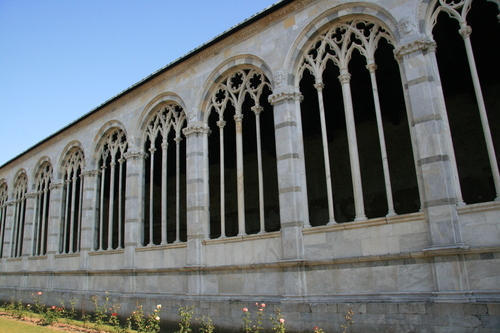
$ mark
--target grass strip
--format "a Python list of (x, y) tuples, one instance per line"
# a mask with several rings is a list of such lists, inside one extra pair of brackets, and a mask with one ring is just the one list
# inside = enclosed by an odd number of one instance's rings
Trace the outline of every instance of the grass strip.
[(4, 318), (0, 318), (0, 333), (54, 333), (56, 332), (61, 333), (61, 331), (47, 327), (44, 327), (23, 322)]

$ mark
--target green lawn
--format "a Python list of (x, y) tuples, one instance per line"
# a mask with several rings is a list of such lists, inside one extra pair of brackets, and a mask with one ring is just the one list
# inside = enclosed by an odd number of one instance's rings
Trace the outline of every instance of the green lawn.
[(0, 333), (54, 333), (56, 332), (61, 333), (62, 331), (40, 326), (12, 320), (3, 318), (0, 318)]

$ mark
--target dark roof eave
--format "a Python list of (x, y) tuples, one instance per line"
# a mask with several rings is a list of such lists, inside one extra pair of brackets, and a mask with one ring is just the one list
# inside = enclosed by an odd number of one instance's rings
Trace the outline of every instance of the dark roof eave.
[(211, 40), (194, 49), (186, 54), (163, 67), (119, 93), (75, 120), (54, 133), (45, 138), (6, 162), (0, 166), (2, 168), (13, 162), (13, 161), (51, 139), (92, 115), (96, 113), (100, 110), (144, 84), (179, 64), (185, 61), (233, 34), (268, 15), (273, 12), (296, 0), (281, 0), (268, 7), (240, 23), (233, 27), (225, 31)]

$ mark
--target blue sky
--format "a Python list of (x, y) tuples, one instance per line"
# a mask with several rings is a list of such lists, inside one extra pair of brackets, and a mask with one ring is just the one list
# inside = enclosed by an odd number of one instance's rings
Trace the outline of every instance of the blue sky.
[(228, 29), (278, 1), (274, 0), (39, 0), (0, 0), (0, 166), (6, 162), (140, 80)]

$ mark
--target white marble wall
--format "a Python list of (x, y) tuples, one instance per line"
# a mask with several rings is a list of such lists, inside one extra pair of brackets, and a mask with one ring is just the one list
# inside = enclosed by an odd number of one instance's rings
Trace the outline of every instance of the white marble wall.
[[(261, 300), (285, 307), (288, 303), (297, 328), (304, 329), (298, 322), (333, 324), (325, 316), (335, 307), (335, 315), (341, 319), (343, 309), (338, 308), (336, 303), (356, 303), (358, 313), (366, 323), (378, 324), (382, 322), (395, 325), (413, 311), (409, 305), (391, 313), (391, 302), (422, 302), (415, 311), (425, 320), (425, 314), (435, 313), (425, 307), (435, 301), (464, 303), (478, 301), (499, 302), (500, 204), (493, 202), (457, 207), (456, 173), (450, 160), (451, 149), (443, 106), (433, 45), (417, 30), (405, 35), (397, 26), (402, 17), (411, 17), (425, 25), (427, 2), (404, 1), (369, 1), (370, 5), (349, 1), (306, 1), (293, 2), (228, 35), (217, 43), (189, 56), (150, 79), (138, 84), (118, 98), (93, 111), (72, 125), (0, 168), (0, 181), (7, 181), (10, 191), (17, 171), (24, 167), (30, 180), (34, 178), (35, 167), (42, 157), (50, 162), (55, 169), (51, 199), (48, 255), (37, 258), (9, 258), (10, 227), (13, 221), (11, 204), (8, 212), (4, 246), (5, 257), (0, 259), (0, 300), (38, 290), (85, 295), (107, 291), (126, 295), (128, 302), (174, 298), (177, 306), (188, 299), (205, 309), (212, 309), (219, 322), (233, 326), (242, 313), (226, 301), (243, 300)], [(300, 114), (301, 95), (295, 87), (297, 63), (303, 49), (314, 35), (331, 21), (346, 15), (381, 20), (396, 37), (396, 55), (400, 65), (406, 100), (422, 207), (419, 213), (318, 227), (309, 226)], [(270, 101), (274, 108), (281, 231), (263, 234), (212, 240), (208, 239), (206, 201), (205, 139), (209, 132), (203, 123), (207, 93), (217, 78), (235, 67), (260, 68), (272, 83), (273, 91)], [(149, 113), (158, 103), (170, 100), (178, 102), (188, 114), (187, 143), (187, 210), (188, 242), (148, 247), (141, 246), (144, 195), (143, 142), (143, 124)], [(95, 198), (93, 149), (99, 138), (88, 133), (100, 133), (111, 124), (125, 129), (128, 136), (125, 250), (94, 252), (91, 246), (95, 220), (93, 205)], [(73, 146), (82, 146), (86, 158), (84, 232), (85, 239), (80, 254), (58, 255), (58, 230), (61, 219), (60, 165), (66, 151)], [(387, 308), (367, 309), (372, 302), (388, 302)], [(381, 319), (379, 310), (390, 314)], [(215, 304), (209, 306), (203, 303), (208, 299)]]

